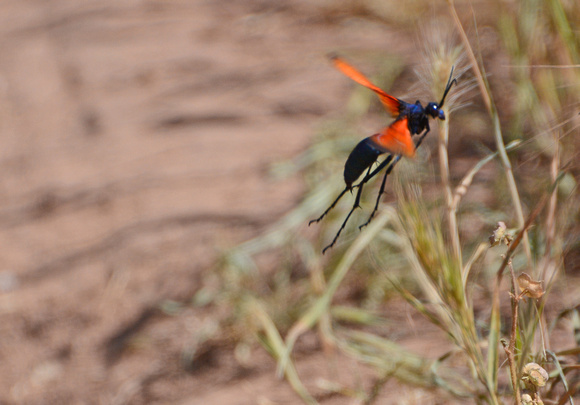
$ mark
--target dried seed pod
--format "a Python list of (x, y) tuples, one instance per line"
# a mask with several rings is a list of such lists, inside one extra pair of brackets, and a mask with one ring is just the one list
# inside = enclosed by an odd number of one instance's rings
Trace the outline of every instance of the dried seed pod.
[(538, 387), (542, 387), (545, 386), (549, 378), (549, 376), (546, 370), (536, 363), (527, 363), (523, 369), (522, 380), (525, 384), (527, 388), (535, 392), (536, 392)]
[(491, 247), (496, 246), (504, 242), (508, 247), (514, 238), (515, 229), (507, 229), (506, 225), (503, 221), (499, 221), (496, 228), (492, 234), (489, 238), (490, 245)]
[(490, 246), (492, 247), (497, 245), (500, 244), (505, 234), (506, 229), (506, 225), (503, 221), (499, 221), (497, 226), (493, 233), (489, 238)]
[(521, 291), (525, 291), (524, 295), (528, 297), (537, 299), (541, 297), (544, 293), (542, 286), (542, 282), (534, 280), (526, 273), (523, 273), (518, 276), (517, 280), (519, 287)]
[(530, 395), (526, 393), (527, 394), (523, 394), (521, 400), (522, 398), (522, 405), (535, 405), (533, 400), (531, 396)]

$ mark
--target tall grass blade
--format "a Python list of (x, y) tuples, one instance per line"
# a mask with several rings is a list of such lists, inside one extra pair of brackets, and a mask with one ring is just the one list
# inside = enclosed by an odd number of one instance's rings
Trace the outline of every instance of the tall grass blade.
[[(565, 374), (562, 369), (561, 365), (558, 358), (554, 352), (547, 350), (546, 353), (550, 355), (557, 370), (563, 385), (567, 393), (568, 391), (569, 393), (570, 389)], [(572, 396), (569, 396), (569, 400), (571, 405), (574, 405), (574, 402)]]
[[(452, 16), (457, 27), (470, 60), (485, 103), (491, 118), (494, 132), (495, 141), (505, 172), (507, 182), (520, 229), (524, 227), (524, 219), (523, 208), (520, 199), (511, 164), (505, 148), (498, 112), (494, 102), (488, 81), (484, 73), (482, 73), (483, 67), (478, 62), (455, 8), (453, 0), (448, 0)], [(527, 232), (523, 236), (524, 247), (530, 266), (532, 263), (531, 248), (529, 242)]]
[(392, 207), (385, 207), (381, 213), (365, 228), (352, 244), (341, 259), (329, 280), (325, 291), (291, 328), (286, 338), (286, 350), (280, 358), (278, 368), (278, 374), (282, 375), (285, 369), (296, 341), (301, 335), (315, 325), (323, 315), (328, 312), (332, 299), (341, 283), (357, 257), (374, 239), (383, 227), (397, 215)]
[[(280, 358), (285, 351), (285, 346), (283, 340), (278, 331), (274, 323), (259, 301), (254, 298), (247, 298), (246, 304), (249, 311), (260, 323), (265, 334), (267, 346), (269, 350), (274, 358)], [(287, 380), (296, 393), (302, 398), (304, 402), (310, 405), (319, 404), (309, 393), (302, 383), (292, 362), (288, 361), (285, 368), (284, 373)]]
[(473, 265), (481, 256), (485, 252), (486, 252), (489, 246), (489, 243), (483, 242), (478, 245), (476, 249), (472, 254), (465, 265), (462, 272), (462, 278), (463, 288), (467, 291), (467, 282), (471, 269)]

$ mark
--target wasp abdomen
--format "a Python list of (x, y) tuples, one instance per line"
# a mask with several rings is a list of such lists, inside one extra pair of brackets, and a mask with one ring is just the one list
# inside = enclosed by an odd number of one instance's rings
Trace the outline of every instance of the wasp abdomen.
[(373, 142), (370, 137), (364, 139), (360, 142), (357, 145), (350, 154), (345, 164), (344, 173), (344, 181), (349, 189), (355, 181), (359, 178), (361, 174), (373, 164), (377, 160), (378, 156), (384, 152), (375, 147)]

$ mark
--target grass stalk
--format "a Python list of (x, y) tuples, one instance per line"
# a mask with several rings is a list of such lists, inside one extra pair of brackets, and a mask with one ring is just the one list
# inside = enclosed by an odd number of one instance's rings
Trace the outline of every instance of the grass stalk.
[[(492, 307), (491, 327), (494, 328), (494, 322), (499, 322), (500, 294), (500, 289), (501, 281), (505, 268), (509, 266), (512, 273), (512, 282), (515, 292), (515, 278), (511, 264), (511, 259), (514, 252), (521, 242), (526, 231), (533, 223), (546, 204), (549, 195), (555, 190), (559, 180), (564, 176), (561, 172), (556, 178), (551, 187), (548, 194), (543, 196), (525, 222), (524, 226), (510, 244), (503, 261), (496, 274), (496, 283), (493, 296)], [(518, 310), (517, 305), (512, 302), (512, 330), (510, 336), (510, 342), (508, 346), (504, 348), (508, 356), (508, 360), (510, 367), (510, 374), (517, 402), (518, 397), (521, 405), (521, 393), (518, 393), (517, 365), (515, 361), (515, 337), (517, 333)], [(497, 359), (490, 359), (488, 355), (488, 368), (491, 367)], [(490, 338), (490, 345), (494, 342)], [(516, 296), (514, 291), (514, 302)]]
[[(556, 235), (556, 223), (555, 216), (556, 218), (557, 199), (558, 195), (556, 187), (552, 192), (548, 206), (548, 210), (546, 218), (546, 245), (544, 257), (544, 267), (542, 271), (541, 279), (546, 280), (548, 277), (548, 273), (550, 269), (554, 264), (552, 249)], [(558, 134), (555, 130), (553, 133), (553, 137), (556, 148), (555, 149), (550, 168), (550, 174), (552, 181), (556, 181), (560, 165), (560, 144)]]
[[(283, 354), (286, 350), (284, 342), (276, 326), (260, 302), (254, 298), (247, 298), (246, 305), (251, 314), (258, 320), (265, 335), (265, 340), (269, 350), (274, 358), (280, 359)], [(284, 370), (284, 376), (293, 389), (302, 399), (307, 405), (317, 405), (318, 403), (310, 394), (301, 382), (296, 369), (292, 363), (288, 362)]]
[[(456, 25), (467, 53), (485, 104), (492, 120), (494, 136), (497, 149), (504, 168), (509, 190), (515, 210), (519, 228), (523, 228), (525, 223), (522, 205), (520, 199), (511, 164), (503, 141), (503, 137), (497, 109), (494, 102), (489, 84), (485, 76), (482, 72), (483, 67), (478, 62), (455, 8), (453, 0), (447, 0), (450, 7), (451, 14)], [(531, 249), (527, 232), (523, 234), (524, 246), (529, 266), (532, 264), (532, 258)]]
[(445, 111), (448, 119), (441, 122), (439, 134), (439, 160), (441, 180), (444, 192), (447, 212), (449, 232), (451, 243), (456, 260), (461, 268), (463, 267), (460, 241), (457, 221), (456, 210), (453, 203), (453, 196), (449, 178), (448, 140), (449, 134), (449, 110)]
[(552, 18), (560, 36), (564, 42), (570, 58), (575, 64), (580, 62), (580, 52), (578, 49), (578, 40), (575, 36), (573, 27), (570, 24), (562, 5), (561, 1), (557, 0), (548, 0), (547, 2), (553, 16)]
[(370, 243), (380, 230), (388, 222), (395, 216), (393, 208), (383, 210), (361, 233), (345, 254), (334, 271), (328, 282), (324, 292), (297, 321), (290, 330), (285, 340), (286, 346), (284, 353), (279, 357), (278, 374), (283, 375), (287, 366), (295, 343), (300, 336), (315, 325), (328, 311), (332, 300), (338, 288), (356, 259), (364, 249)]
[[(258, 325), (256, 336), (278, 362), (278, 371), (307, 404), (316, 403), (299, 379), (292, 354), (296, 342), (305, 332), (316, 328), (323, 347), (340, 351), (361, 363), (372, 365), (379, 372), (379, 379), (371, 393), (363, 397), (367, 404), (376, 401), (379, 388), (392, 376), (401, 382), (426, 389), (437, 387), (456, 397), (468, 397), (479, 403), (498, 405), (503, 400), (521, 405), (523, 363), (532, 356), (545, 360), (550, 351), (532, 351), (538, 328), (545, 328), (544, 309), (546, 295), (533, 307), (516, 294), (516, 275), (511, 260), (524, 249), (529, 264), (533, 260), (528, 234), (536, 236), (543, 261), (534, 266), (541, 274), (534, 278), (546, 280), (556, 274), (567, 246), (562, 234), (569, 228), (569, 217), (558, 211), (566, 202), (555, 190), (566, 165), (561, 165), (573, 151), (566, 148), (574, 142), (557, 137), (577, 129), (552, 130), (556, 152), (546, 142), (548, 127), (559, 118), (557, 112), (567, 105), (566, 96), (576, 88), (557, 73), (531, 75), (530, 67), (546, 60), (537, 39), (547, 37), (541, 26), (556, 35), (548, 50), (567, 45), (573, 52), (577, 46), (569, 41), (568, 28), (577, 18), (565, 15), (560, 1), (550, 0), (540, 8), (540, 1), (505, 10), (506, 36), (513, 65), (521, 68), (510, 85), (516, 85), (517, 108), (510, 126), (514, 133), (523, 133), (526, 128), (542, 128), (543, 132), (526, 141), (527, 146), (522, 165), (530, 163), (530, 153), (549, 157), (551, 188), (543, 191), (530, 182), (516, 182), (507, 152), (523, 144), (520, 140), (504, 145), (499, 116), (486, 75), (484, 66), (475, 44), (472, 49), (455, 9), (453, 0), (447, 0), (463, 45), (450, 47), (438, 39), (426, 48), (431, 64), (426, 64), (425, 84), (441, 83), (440, 75), (454, 65), (459, 76), (468, 68), (461, 68), (463, 48), (471, 63), (493, 131), (495, 150), (474, 164), (458, 183), (452, 179), (449, 152), (449, 119), (440, 123), (438, 138), (440, 185), (444, 193), (445, 206), (432, 206), (421, 197), (420, 182), (412, 183), (412, 170), (400, 171), (397, 195), (398, 207), (385, 206), (373, 221), (344, 251), (336, 250), (324, 259), (318, 256), (317, 244), (300, 238), (300, 227), (338, 192), (341, 183), (319, 181), (323, 174), (345, 164), (338, 161), (353, 142), (342, 142), (353, 122), (340, 122), (336, 130), (325, 135), (295, 165), (315, 186), (296, 210), (287, 215), (265, 234), (241, 246), (231, 255), (232, 263), (246, 271), (257, 264), (251, 258), (257, 253), (290, 245), (301, 250), (298, 275), (310, 274), (310, 284), (273, 283), (282, 303), (279, 308), (270, 307), (260, 299), (254, 299), (248, 319)], [(480, 236), (465, 232), (459, 237), (458, 225), (462, 213), (475, 214), (479, 225), (484, 226), (492, 219), (484, 214), (501, 215), (499, 209), (478, 211), (480, 203), (459, 206), (481, 168), (496, 158), (507, 184), (502, 190), (509, 200), (506, 211), (519, 230), (507, 249), (491, 287), (482, 292), (480, 280), (486, 273), (470, 269), (485, 266), (483, 258), (490, 245)], [(389, 293), (398, 292), (413, 308), (446, 333), (454, 348), (437, 360), (408, 352), (378, 331), (385, 322), (373, 309), (388, 303)], [(500, 299), (506, 291), (501, 280), (507, 266), (511, 275), (511, 327), (502, 350), (501, 308)], [(369, 265), (362, 256), (371, 243), (370, 264), (375, 267), (386, 267), (387, 276), (378, 271), (357, 273), (357, 285), (346, 285), (354, 277), (347, 272)], [(475, 317), (481, 312), (481, 299), (492, 294), (491, 316), (487, 323)], [(473, 88), (473, 79), (460, 82), (450, 96), (446, 115), (460, 97), (461, 86)], [(534, 206), (522, 207), (518, 188), (533, 196), (544, 195)], [(335, 386), (333, 393), (363, 399), (360, 391)], [(498, 388), (498, 381), (511, 380), (513, 395)], [(506, 352), (508, 367), (500, 366), (501, 350)], [(573, 384), (564, 386), (569, 397), (578, 387)], [(357, 118), (368, 110), (368, 102), (354, 114)], [(559, 24), (557, 28), (541, 22), (547, 17)], [(294, 322), (285, 337), (279, 330), (287, 330), (289, 318)], [(337, 298), (343, 289), (356, 295)], [(239, 301), (240, 288), (233, 291), (232, 296)], [(568, 369), (564, 367), (560, 374), (563, 380)], [(544, 158), (533, 162), (542, 167)], [(542, 222), (538, 219), (542, 211), (546, 216)], [(274, 320), (280, 320), (282, 326), (275, 327)], [(436, 95), (441, 89), (430, 88)], [(489, 330), (487, 337), (479, 332)], [(533, 233), (528, 230), (537, 223)], [(261, 288), (255, 294), (265, 294)], [(454, 371), (461, 361), (459, 372)]]
[(521, 405), (522, 401), (521, 392), (519, 386), (519, 377), (517, 369), (517, 363), (515, 359), (515, 351), (518, 323), (518, 307), (520, 299), (523, 297), (524, 292), (516, 296), (516, 279), (511, 260), (507, 263), (510, 271), (512, 282), (512, 322), (510, 334), (510, 339), (508, 345), (504, 347), (508, 360), (511, 380), (514, 392), (516, 405)]
[(525, 222), (523, 228), (519, 231), (517, 235), (511, 243), (505, 255), (505, 257), (497, 272), (498, 284), (501, 280), (504, 271), (506, 267), (510, 261), (513, 254), (516, 248), (518, 247), (522, 240), (526, 231), (527, 231), (546, 204), (548, 198), (555, 189), (557, 185), (564, 175), (564, 172), (560, 172), (556, 179), (552, 184), (549, 190), (549, 194), (543, 196)]
[(405, 298), (420, 311), (427, 314), (430, 319), (436, 318), (434, 323), (441, 326), (457, 346), (463, 351), (474, 374), (473, 378), (479, 380), (486, 391), (486, 397), (491, 404), (499, 404), (494, 379), (490, 378), (479, 343), (472, 306), (467, 296), (462, 277), (463, 271), (455, 257), (453, 250), (449, 248), (441, 233), (441, 224), (434, 220), (414, 188), (405, 193), (398, 193), (399, 209), (401, 219), (400, 223), (395, 222), (396, 228), (401, 234), (407, 234), (406, 243), (402, 246), (429, 306), (425, 307), (413, 297), (408, 294)]

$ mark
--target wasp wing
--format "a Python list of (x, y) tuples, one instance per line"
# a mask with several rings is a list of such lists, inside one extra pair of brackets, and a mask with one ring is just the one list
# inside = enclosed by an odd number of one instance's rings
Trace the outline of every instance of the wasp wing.
[(386, 153), (390, 153), (407, 157), (415, 157), (415, 148), (408, 125), (408, 117), (404, 117), (395, 121), (381, 132), (370, 137), (371, 141), (380, 149)]
[(379, 97), (382, 103), (390, 113), (396, 116), (400, 113), (404, 106), (402, 101), (390, 95), (375, 85), (363, 74), (355, 68), (343, 60), (336, 56), (332, 56), (331, 59), (338, 70), (356, 82), (374, 91)]

